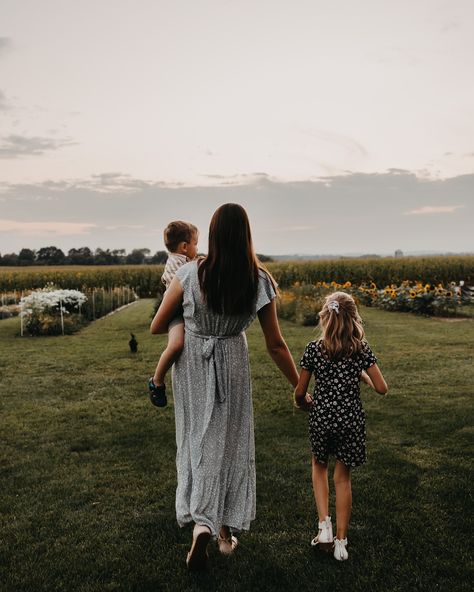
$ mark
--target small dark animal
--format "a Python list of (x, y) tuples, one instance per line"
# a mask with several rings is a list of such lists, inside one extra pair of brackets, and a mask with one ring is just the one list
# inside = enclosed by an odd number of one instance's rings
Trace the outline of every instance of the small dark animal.
[(137, 353), (138, 349), (138, 343), (133, 333), (131, 333), (131, 338), (128, 343), (129, 343), (129, 346), (132, 353)]

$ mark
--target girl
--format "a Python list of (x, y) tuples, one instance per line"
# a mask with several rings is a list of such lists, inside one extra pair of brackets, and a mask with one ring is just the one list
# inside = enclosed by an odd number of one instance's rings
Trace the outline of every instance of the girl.
[(233, 532), (248, 530), (255, 516), (256, 492), (254, 433), (250, 371), (245, 330), (258, 317), (270, 356), (293, 387), (298, 384), (298, 372), (280, 330), (276, 312), (275, 287), (271, 277), (262, 267), (255, 255), (248, 218), (244, 209), (239, 204), (224, 204), (214, 213), (209, 230), (208, 256), (182, 266), (175, 275), (151, 324), (151, 333), (164, 333), (179, 307), (183, 305), (185, 333), (183, 352), (175, 364), (173, 375), (177, 452), (177, 472), (176, 511), (179, 526), (194, 522), (193, 541), (186, 560), (189, 570), (201, 569), (206, 565), (208, 544), (211, 537), (217, 538), (220, 553), (231, 556), (238, 544)]
[[(334, 547), (334, 557), (338, 560), (348, 559), (347, 544), (347, 535), (352, 503), (351, 480), (351, 469), (366, 462), (365, 439), (365, 416), (360, 397), (359, 383), (361, 379), (380, 394), (387, 394), (387, 385), (377, 364), (377, 360), (364, 338), (364, 332), (354, 299), (346, 293), (336, 292), (327, 297), (320, 313), (321, 338), (307, 345), (300, 363), (302, 368), (294, 396), (296, 406), (309, 411), (309, 432), (312, 451), (312, 483), (319, 518), (318, 533), (311, 541), (311, 545), (326, 549)], [(328, 508), (329, 489), (327, 464), (330, 453), (335, 456), (334, 482), (336, 494), (336, 510), (337, 532), (334, 540)], [(316, 380), (313, 398), (306, 392), (313, 372)]]

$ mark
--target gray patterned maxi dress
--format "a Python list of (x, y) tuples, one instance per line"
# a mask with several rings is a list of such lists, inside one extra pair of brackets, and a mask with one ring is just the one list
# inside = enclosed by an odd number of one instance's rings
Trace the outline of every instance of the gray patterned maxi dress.
[(190, 262), (179, 269), (176, 275), (183, 289), (183, 305), (185, 328), (184, 350), (173, 368), (173, 392), (175, 408), (177, 454), (177, 473), (176, 510), (178, 525), (183, 526), (191, 521), (208, 526), (216, 537), (222, 524), (237, 530), (249, 529), (250, 523), (255, 517), (256, 497), (254, 433), (250, 373), (246, 336), (244, 332), (255, 318), (258, 310), (269, 303), (276, 295), (270, 280), (264, 272), (260, 272), (257, 299), (252, 313), (235, 316), (214, 313), (208, 309), (202, 299), (197, 272), (197, 262)]

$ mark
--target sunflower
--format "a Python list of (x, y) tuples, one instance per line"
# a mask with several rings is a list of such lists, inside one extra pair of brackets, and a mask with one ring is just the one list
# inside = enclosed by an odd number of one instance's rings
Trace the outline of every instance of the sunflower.
[(348, 288), (352, 286), (350, 285), (352, 285), (350, 281), (346, 281), (343, 286), (343, 288)]
[(372, 290), (376, 290), (377, 289), (377, 285), (372, 281), (370, 284), (370, 286)]
[(410, 290), (410, 298), (414, 299), (414, 297), (415, 299), (417, 294), (415, 290)]
[(453, 292), (451, 291), (447, 291), (445, 295), (446, 297), (451, 298), (453, 296)]
[(391, 292), (391, 297), (392, 299), (396, 299), (397, 295), (398, 294), (394, 291)]

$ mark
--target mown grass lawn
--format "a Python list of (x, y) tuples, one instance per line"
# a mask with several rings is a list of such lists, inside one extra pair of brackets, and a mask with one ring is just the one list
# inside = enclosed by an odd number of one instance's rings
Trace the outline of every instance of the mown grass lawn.
[[(336, 563), (331, 556), (314, 553), (308, 543), (315, 533), (316, 517), (312, 498), (306, 416), (291, 408), (291, 392), (266, 354), (257, 322), (248, 333), (253, 376), (257, 456), (257, 518), (250, 532), (242, 535), (236, 556), (225, 561), (212, 546), (209, 571), (199, 575), (188, 575), (184, 562), (192, 531), (178, 528), (174, 517), (175, 457), (173, 406), (160, 410), (148, 404), (145, 379), (150, 375), (164, 340), (147, 334), (152, 301), (143, 300), (116, 314), (93, 323), (75, 337), (19, 338), (19, 319), (0, 321), (1, 489), (0, 589), (7, 591), (82, 591), (239, 590), (404, 591), (426, 590), (454, 592), (471, 589), (472, 567), (468, 533), (472, 532), (472, 387), (474, 380), (472, 353), (473, 321), (448, 322), (364, 308), (367, 333), (391, 389), (387, 398), (362, 391), (368, 418), (368, 464), (353, 473), (354, 503), (348, 562)], [(282, 323), (284, 334), (296, 359), (314, 334), (312, 329)], [(130, 354), (127, 343), (132, 330), (139, 340), (139, 354)]]

